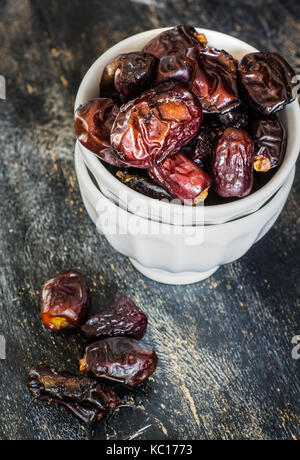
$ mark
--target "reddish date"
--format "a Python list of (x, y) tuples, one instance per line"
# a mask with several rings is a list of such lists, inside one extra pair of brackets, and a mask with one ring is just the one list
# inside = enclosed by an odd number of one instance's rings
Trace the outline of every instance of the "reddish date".
[(44, 325), (53, 332), (57, 332), (69, 329), (73, 329), (79, 327), (85, 320), (89, 309), (88, 290), (85, 280), (81, 274), (75, 271), (68, 271), (47, 281), (42, 288), (41, 299), (41, 319)]
[(194, 94), (197, 96), (204, 111), (210, 113), (224, 113), (236, 109), (241, 103), (238, 93), (237, 76), (237, 61), (229, 54), (225, 51), (209, 47), (203, 48), (199, 46), (195, 46), (187, 51), (186, 57), (193, 62), (193, 75), (189, 85)]
[(88, 101), (86, 104), (82, 105), (76, 110), (74, 120), (77, 137), (81, 144), (94, 153), (106, 162), (121, 168), (126, 166), (116, 154), (112, 148), (110, 142), (110, 136), (111, 128), (119, 110), (112, 100), (108, 98), (98, 98)]
[(261, 172), (266, 172), (275, 167), (279, 166), (282, 162), (285, 154), (287, 139), (286, 130), (284, 126), (276, 116), (264, 118), (256, 120), (252, 123), (251, 130), (252, 137), (254, 142), (255, 149), (254, 170)]
[(293, 86), (292, 79), (294, 75), (294, 71), (282, 57), (275, 53), (269, 53), (255, 52), (244, 56), (239, 65), (239, 75), (242, 88), (248, 102), (254, 109), (265, 115), (269, 115), (281, 109), (293, 100), (292, 92)]
[(217, 142), (215, 146), (212, 161), (212, 170), (214, 189), (218, 195), (225, 198), (230, 197), (244, 197), (250, 193), (253, 185), (253, 172), (254, 146), (253, 142), (249, 135), (244, 130), (233, 128), (227, 128)]
[(146, 168), (158, 163), (170, 154), (176, 153), (194, 137), (202, 122), (202, 110), (194, 95), (188, 90), (175, 82), (166, 82), (146, 92), (136, 99), (121, 107), (120, 111), (114, 122), (111, 133), (111, 143), (122, 160), (135, 167)]
[(168, 157), (159, 164), (151, 168), (149, 168), (148, 173), (151, 178), (164, 188), (174, 197), (182, 201), (191, 201), (193, 205), (204, 200), (207, 196), (209, 188), (211, 185), (211, 179), (209, 175), (195, 163), (181, 153), (177, 153)]
[(156, 57), (148, 53), (137, 51), (123, 54), (114, 59), (104, 70), (100, 86), (100, 94), (109, 94), (114, 95), (116, 90), (123, 103), (134, 98), (150, 87), (154, 80), (158, 61)]
[(100, 340), (88, 346), (84, 357), (80, 362), (80, 371), (90, 373), (97, 378), (104, 379), (109, 381), (121, 383), (133, 387), (143, 382), (150, 377), (156, 368), (158, 359), (152, 348), (145, 344), (134, 339), (125, 337), (115, 337)]
[(146, 45), (143, 49), (143, 51), (152, 54), (158, 58), (162, 58), (164, 56), (177, 55), (181, 54), (191, 47), (197, 45), (206, 46), (207, 42), (205, 35), (196, 31), (193, 27), (180, 25), (173, 28), (163, 32), (155, 37), (149, 42)]
[(51, 367), (40, 365), (30, 371), (27, 381), (27, 387), (32, 397), (39, 400), (63, 405), (67, 409), (80, 420), (85, 423), (90, 424), (102, 417), (108, 410), (118, 405), (120, 401), (114, 390), (104, 386), (98, 382), (87, 377), (78, 377), (65, 372), (60, 373)]
[(116, 299), (108, 309), (102, 313), (91, 318), (80, 328), (89, 340), (120, 336), (127, 336), (139, 340), (146, 334), (148, 320), (146, 316), (134, 303), (130, 298), (124, 296)]

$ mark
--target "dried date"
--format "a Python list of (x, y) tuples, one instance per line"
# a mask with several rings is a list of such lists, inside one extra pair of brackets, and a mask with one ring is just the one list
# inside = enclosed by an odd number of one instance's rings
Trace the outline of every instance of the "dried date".
[(254, 142), (255, 149), (254, 170), (261, 172), (266, 172), (273, 168), (278, 166), (282, 163), (286, 149), (287, 139), (286, 130), (284, 126), (276, 116), (266, 118), (262, 118), (254, 121), (251, 126), (251, 130), (252, 138)]
[(79, 327), (85, 320), (89, 309), (88, 290), (85, 280), (81, 274), (75, 271), (68, 271), (57, 276), (51, 279), (44, 284), (41, 295), (41, 319), (44, 325), (53, 332), (57, 332), (69, 329), (73, 329)]
[(119, 109), (111, 99), (107, 98), (97, 98), (89, 101), (86, 104), (82, 105), (76, 110), (74, 119), (76, 135), (81, 144), (101, 158), (103, 160), (108, 163), (121, 168), (127, 166), (116, 154), (112, 148), (110, 142), (110, 134), (113, 123), (119, 111)]
[(167, 82), (161, 84), (145, 93), (122, 107), (113, 125), (111, 133), (111, 143), (122, 160), (135, 167), (147, 168), (158, 163), (170, 154), (176, 153), (194, 137), (202, 122), (202, 110), (194, 95), (176, 82)]
[(283, 108), (286, 104), (290, 103), (293, 99), (292, 91), (293, 87), (292, 79), (294, 75), (294, 71), (284, 59), (279, 55), (275, 53), (269, 53), (255, 52), (244, 56), (239, 65), (239, 74), (241, 86), (247, 100), (254, 110), (258, 111), (264, 115), (269, 115)]
[(142, 194), (151, 198), (160, 200), (165, 199), (171, 200), (172, 196), (163, 188), (161, 187), (148, 177), (139, 173), (135, 171), (131, 172), (124, 170), (119, 170), (116, 172), (116, 176), (120, 181), (128, 186), (132, 189)]
[(212, 161), (212, 169), (214, 189), (218, 195), (225, 198), (230, 197), (243, 197), (247, 195), (252, 191), (253, 179), (254, 144), (249, 135), (244, 130), (233, 128), (227, 128), (217, 142), (215, 146)]
[(151, 54), (155, 56), (160, 59), (164, 56), (177, 55), (181, 54), (191, 47), (197, 45), (206, 46), (207, 40), (204, 34), (197, 32), (194, 28), (190, 26), (178, 25), (178, 26), (163, 32), (158, 35), (145, 45), (143, 51)]
[(125, 102), (134, 98), (150, 87), (154, 80), (156, 72), (157, 60), (154, 56), (148, 53), (138, 52), (133, 53), (129, 53), (121, 56), (119, 65), (116, 71), (114, 78), (115, 87), (120, 95), (122, 101)]
[(189, 86), (192, 91), (198, 98), (204, 112), (213, 113), (224, 113), (236, 109), (241, 103), (238, 93), (237, 68), (238, 63), (232, 56), (225, 51), (209, 47), (203, 48), (200, 46), (195, 46), (187, 51), (186, 57), (193, 62), (193, 75)]
[(139, 340), (146, 334), (148, 320), (146, 316), (134, 303), (130, 298), (123, 296), (116, 299), (110, 307), (105, 311), (90, 318), (81, 328), (83, 332), (89, 340), (120, 336), (127, 336)]
[(241, 106), (237, 108), (229, 111), (223, 114), (219, 114), (219, 119), (222, 124), (226, 127), (228, 127), (243, 128), (247, 126), (248, 122), (248, 115), (244, 107)]
[(208, 191), (211, 184), (211, 178), (206, 172), (195, 163), (181, 153), (177, 153), (176, 155), (171, 155), (157, 165), (148, 169), (147, 171), (150, 177), (169, 192), (174, 198), (177, 198), (183, 202), (191, 201), (194, 205), (203, 200), (207, 197)]
[(210, 173), (211, 165), (211, 161), (215, 142), (224, 130), (224, 126), (218, 121), (209, 119), (209, 120), (203, 123), (195, 137), (189, 145), (182, 149), (182, 152), (207, 172)]
[(141, 342), (131, 338), (123, 337), (114, 337), (100, 340), (90, 345), (86, 349), (85, 356), (80, 362), (80, 371), (91, 373), (94, 377), (124, 384), (133, 387), (143, 382), (150, 377), (155, 370), (157, 365), (157, 356), (151, 347)]
[(189, 84), (193, 74), (193, 69), (194, 67), (192, 61), (187, 58), (183, 55), (171, 55), (169, 56), (165, 56), (161, 58), (158, 65), (156, 78), (155, 83), (158, 84), (162, 82), (170, 80), (174, 80), (178, 81), (183, 84)]
[(121, 55), (115, 58), (109, 63), (105, 67), (102, 74), (99, 87), (99, 93), (102, 98), (109, 98), (116, 102), (118, 106), (119, 95), (115, 87), (114, 77), (117, 70), (120, 64), (120, 59)]
[(112, 94), (112, 96), (116, 90), (123, 103), (134, 98), (150, 87), (155, 78), (158, 59), (154, 56), (148, 53), (137, 51), (123, 54), (114, 59), (104, 70), (100, 86), (100, 94)]
[(27, 381), (27, 387), (32, 397), (39, 400), (63, 405), (67, 409), (80, 420), (85, 423), (90, 424), (99, 419), (109, 410), (118, 405), (120, 401), (114, 390), (104, 386), (98, 382), (87, 377), (79, 377), (65, 372), (60, 373), (51, 367), (40, 365), (30, 371)]

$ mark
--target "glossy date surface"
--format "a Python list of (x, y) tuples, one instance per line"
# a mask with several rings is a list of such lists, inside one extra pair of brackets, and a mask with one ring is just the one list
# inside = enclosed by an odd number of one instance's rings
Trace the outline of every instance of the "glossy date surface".
[(194, 69), (192, 78), (189, 85), (190, 89), (198, 98), (204, 112), (213, 113), (224, 113), (238, 107), (241, 103), (238, 92), (237, 73), (237, 61), (229, 54), (225, 50), (220, 50), (210, 47), (203, 48), (200, 46), (195, 46), (187, 51), (186, 57), (192, 61)]
[(80, 106), (75, 113), (74, 119), (76, 135), (82, 145), (94, 153), (107, 163), (120, 167), (124, 167), (126, 166), (116, 154), (112, 148), (110, 142), (110, 134), (113, 123), (119, 111), (117, 106), (110, 98), (97, 98), (89, 101), (85, 104)]
[(170, 80), (175, 80), (183, 84), (188, 85), (191, 80), (193, 73), (194, 66), (191, 60), (184, 55), (171, 55), (169, 56), (165, 56), (160, 59), (158, 64), (156, 77), (155, 84)]
[(60, 373), (48, 366), (40, 365), (30, 371), (27, 381), (27, 386), (30, 393), (33, 398), (43, 401), (62, 405), (80, 420), (88, 424), (92, 423), (100, 418), (110, 409), (118, 405), (120, 401), (114, 390), (104, 386), (95, 380), (85, 377), (80, 377), (64, 372)]
[(150, 87), (155, 78), (158, 59), (154, 56), (148, 53), (137, 51), (123, 54), (114, 59), (104, 70), (100, 86), (100, 94), (109, 94), (114, 95), (116, 91), (123, 102), (125, 102), (134, 98)]
[(80, 371), (87, 372), (97, 378), (124, 384), (133, 387), (143, 382), (149, 378), (155, 370), (157, 365), (157, 356), (151, 347), (140, 341), (126, 337), (115, 337), (111, 338), (103, 339), (93, 343), (86, 348), (85, 356), (80, 362)]
[(91, 340), (110, 337), (125, 336), (139, 340), (146, 334), (148, 320), (146, 316), (135, 304), (130, 298), (123, 296), (115, 299), (111, 306), (103, 312), (90, 318), (82, 327), (81, 329), (88, 339)]
[(194, 162), (181, 153), (177, 153), (168, 157), (160, 163), (147, 171), (150, 177), (169, 192), (174, 198), (178, 198), (181, 202), (190, 201), (194, 205), (203, 200), (207, 197), (208, 190), (211, 185), (211, 178), (207, 173)]
[(197, 32), (194, 28), (190, 26), (178, 25), (178, 26), (163, 32), (155, 37), (149, 42), (145, 46), (143, 49), (144, 52), (150, 53), (158, 58), (162, 58), (163, 56), (178, 55), (182, 54), (189, 48), (196, 45), (206, 46), (207, 42), (205, 35)]
[(43, 286), (41, 294), (41, 309), (40, 316), (44, 325), (53, 332), (59, 332), (68, 329), (73, 329), (79, 327), (85, 320), (88, 312), (89, 306), (88, 290), (86, 282), (83, 276), (78, 271), (67, 271), (47, 281)]
[(222, 124), (226, 127), (228, 127), (243, 128), (247, 126), (248, 122), (248, 114), (246, 108), (242, 105), (234, 109), (229, 111), (223, 114), (219, 114), (219, 119)]
[(294, 75), (294, 71), (284, 59), (279, 55), (275, 53), (267, 53), (257, 52), (245, 55), (239, 65), (239, 75), (242, 88), (248, 102), (253, 109), (265, 115), (269, 115), (283, 108), (286, 104), (290, 103), (293, 99), (292, 91), (293, 87), (292, 79)]
[(230, 197), (242, 197), (247, 195), (251, 192), (253, 183), (254, 144), (251, 138), (246, 131), (234, 128), (227, 128), (217, 142), (214, 148), (212, 163), (212, 167), (213, 183), (214, 189), (218, 195), (225, 198)]
[(122, 182), (137, 192), (154, 199), (160, 199), (158, 200), (166, 199), (171, 200), (172, 196), (162, 187), (157, 184), (146, 175), (142, 174), (136, 170), (132, 171), (122, 170), (118, 170), (116, 173), (116, 177)]
[(271, 117), (267, 117), (256, 120), (252, 123), (251, 130), (252, 137), (254, 142), (255, 149), (254, 170), (261, 172), (266, 172), (275, 167), (279, 166), (282, 162), (285, 154), (287, 142), (287, 134), (284, 126), (276, 116)]
[(225, 128), (218, 120), (213, 120), (209, 119), (203, 123), (195, 137), (189, 145), (182, 149), (182, 151), (186, 156), (192, 160), (199, 166), (204, 169), (208, 173), (210, 173), (211, 167), (211, 160), (213, 152), (214, 145), (218, 137), (221, 135)]
[(120, 156), (121, 160), (128, 163), (132, 166), (144, 168), (157, 164), (170, 154), (176, 153), (194, 137), (202, 122), (202, 110), (194, 95), (187, 89), (175, 82), (168, 82), (160, 84), (122, 107), (114, 122), (111, 133), (111, 143)]

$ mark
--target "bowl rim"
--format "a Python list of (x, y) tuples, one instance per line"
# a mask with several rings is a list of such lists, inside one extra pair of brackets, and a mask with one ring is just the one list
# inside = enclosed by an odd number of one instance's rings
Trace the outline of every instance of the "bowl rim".
[[(220, 223), (225, 220), (251, 213), (251, 209), (255, 211), (260, 204), (265, 202), (278, 191), (286, 179), (297, 159), (300, 148), (300, 130), (295, 129), (293, 133), (292, 146), (291, 143), (291, 137), (288, 131), (288, 139), (286, 155), (282, 164), (266, 184), (256, 191), (247, 196), (232, 202), (215, 205), (205, 206), (205, 221)], [(139, 200), (144, 199), (148, 204), (150, 210), (151, 208), (151, 203), (160, 201), (159, 207), (163, 210), (172, 208), (173, 213), (181, 214), (183, 206), (180, 204), (166, 202), (149, 197), (132, 189), (120, 181), (113, 175), (109, 172), (96, 155), (81, 144), (79, 145), (84, 154), (88, 156), (89, 161), (93, 168), (101, 174), (101, 179), (105, 187), (110, 190), (111, 186), (121, 192), (126, 192), (128, 196)], [(88, 70), (82, 80), (77, 93), (75, 102), (74, 111), (81, 104), (88, 101), (84, 95), (89, 79), (98, 71), (98, 67), (102, 64), (104, 65), (111, 60), (113, 56), (120, 54), (120, 49), (127, 45), (131, 47), (135, 40), (149, 40), (154, 36), (173, 27), (167, 27), (163, 28), (151, 29), (128, 37), (114, 45), (98, 57)], [(235, 46), (247, 52), (254, 52), (258, 50), (247, 43), (233, 36), (209, 29), (195, 27), (197, 31), (202, 32), (208, 36), (208, 42), (212, 36), (222, 39), (231, 40)], [(296, 99), (280, 112), (286, 112), (288, 117), (293, 118), (295, 126), (300, 125), (300, 108), (297, 99)], [(187, 210), (185, 205), (185, 216), (193, 216), (197, 215), (197, 207), (191, 206), (191, 211)], [(201, 221), (203, 226), (203, 208), (201, 214)], [(192, 220), (197, 223), (197, 218), (191, 217)], [(100, 76), (98, 72), (99, 80)]]

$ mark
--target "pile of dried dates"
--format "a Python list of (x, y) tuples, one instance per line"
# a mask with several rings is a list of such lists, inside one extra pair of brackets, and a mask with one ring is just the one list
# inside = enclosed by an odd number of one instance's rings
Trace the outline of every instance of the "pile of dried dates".
[(293, 70), (283, 58), (275, 53), (254, 52), (246, 55), (239, 62), (224, 50), (216, 49), (208, 45), (205, 35), (188, 26), (177, 26), (156, 36), (142, 50), (119, 55), (105, 68), (100, 83), (100, 97), (89, 101), (75, 111), (75, 129), (79, 141), (107, 164), (110, 171), (121, 181), (137, 191), (153, 198), (176, 198), (186, 203), (195, 205), (206, 198), (210, 188), (214, 194), (223, 199), (244, 197), (255, 190), (255, 172), (266, 172), (280, 165), (284, 157), (286, 148), (286, 130), (276, 114), (293, 100)]
[(76, 271), (67, 271), (44, 283), (41, 296), (41, 319), (45, 327), (54, 332), (60, 332), (80, 327), (88, 342), (83, 359), (79, 362), (82, 375), (78, 376), (64, 372), (60, 372), (46, 365), (38, 365), (30, 371), (27, 381), (27, 386), (30, 393), (35, 399), (60, 404), (68, 409), (83, 422), (90, 424), (102, 417), (108, 410), (117, 406), (120, 401), (113, 384), (123, 384), (129, 387), (133, 387), (147, 380), (156, 369), (158, 359), (156, 354), (151, 347), (141, 341), (146, 332), (148, 321), (146, 315), (136, 306), (132, 300), (125, 296), (116, 298), (110, 307), (101, 313), (86, 320), (89, 308), (89, 300), (87, 284), (82, 275)]

